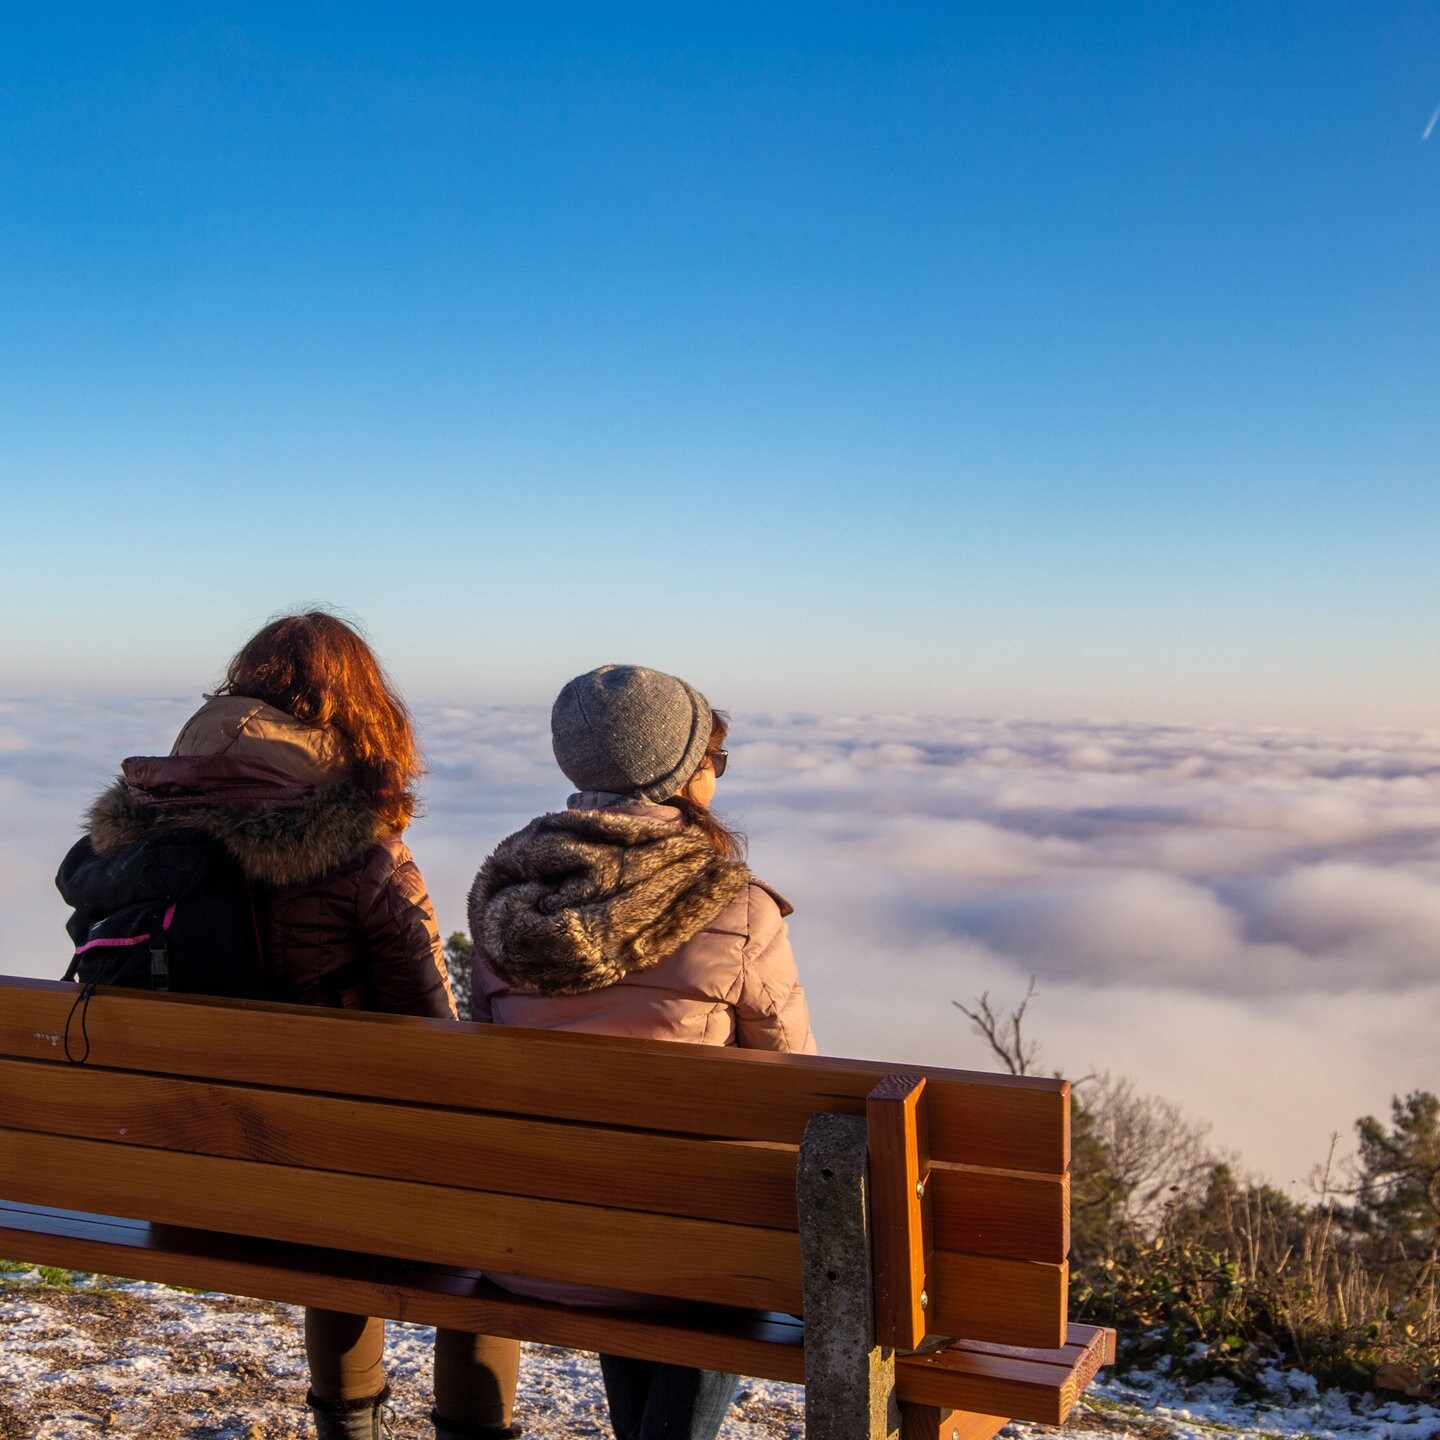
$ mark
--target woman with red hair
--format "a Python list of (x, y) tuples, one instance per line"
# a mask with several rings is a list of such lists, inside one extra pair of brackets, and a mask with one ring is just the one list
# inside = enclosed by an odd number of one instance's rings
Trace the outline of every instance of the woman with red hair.
[[(445, 1018), (455, 1017), (438, 927), (423, 879), (402, 837), (414, 813), (422, 763), (409, 713), (368, 644), (350, 625), (323, 610), (277, 618), (254, 635), (230, 662), (223, 682), (181, 729), (169, 756), (131, 758), (90, 811), (88, 832), (65, 858), (56, 883), (76, 912), (69, 923), (80, 979), (106, 980), (102, 961), (120, 952), (90, 947), (105, 918), (131, 905), (166, 903), (165, 941), (179, 988), (308, 1004)], [(378, 1440), (389, 1394), (383, 1367), (383, 1320), (309, 1308), (305, 1320), (311, 1406), (320, 1440)], [(438, 1440), (510, 1437), (519, 1345), (511, 1340), (439, 1330), (436, 1340), (434, 1421)], [(199, 879), (194, 905), (169, 903)]]

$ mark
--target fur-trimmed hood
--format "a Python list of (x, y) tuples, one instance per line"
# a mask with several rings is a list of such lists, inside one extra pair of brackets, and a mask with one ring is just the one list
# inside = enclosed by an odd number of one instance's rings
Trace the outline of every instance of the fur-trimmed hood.
[(120, 778), (97, 799), (89, 815), (89, 834), (70, 848), (56, 879), (62, 896), (75, 910), (66, 926), (78, 947), (98, 920), (135, 903), (175, 905), (170, 933), (177, 953), (203, 956), (202, 965), (232, 936), (237, 915), (230, 909), (187, 901), (192, 886), (236, 880), (230, 865), (215, 866), (217, 847), (232, 857), (250, 884), (246, 902), (266, 976), (267, 994), (302, 1003), (438, 1017), (454, 1017), (440, 934), (423, 879), (398, 832), (381, 820), (366, 792), (354, 782), (347, 747), (334, 729), (302, 722), (252, 697), (212, 696), (185, 725), (170, 756), (127, 759)]
[(194, 827), (213, 837), (233, 856), (249, 880), (277, 886), (304, 884), (361, 859), (372, 845), (390, 835), (365, 792), (349, 779), (350, 768), (340, 736), (327, 727), (306, 724), (261, 700), (228, 694), (211, 696), (183, 726), (169, 757), (133, 757), (123, 762), (121, 778), (98, 798), (87, 819), (91, 842), (97, 855), (105, 856), (156, 831)]
[(190, 757), (137, 757), (124, 762), (121, 778), (100, 795), (89, 813), (88, 826), (95, 853), (104, 856), (160, 830), (194, 827), (213, 837), (232, 855), (250, 880), (277, 886), (304, 884), (361, 859), (373, 844), (391, 834), (360, 787), (346, 780), (312, 787), (274, 774), (267, 776), (261, 762), (215, 757), (198, 766)]
[(309, 785), (327, 785), (346, 778), (351, 768), (344, 741), (331, 726), (308, 724), (261, 700), (240, 695), (224, 694), (208, 696), (200, 709), (185, 722), (172, 748), (171, 756), (255, 761), (293, 781)]
[(744, 894), (752, 880), (745, 864), (718, 856), (701, 830), (687, 825), (673, 807), (637, 805), (604, 809), (574, 809), (541, 816), (499, 844), (477, 875), (468, 899), (471, 933), (493, 972), (517, 990), (548, 995), (577, 995), (612, 985), (631, 972), (649, 969), (700, 933), (720, 912)]

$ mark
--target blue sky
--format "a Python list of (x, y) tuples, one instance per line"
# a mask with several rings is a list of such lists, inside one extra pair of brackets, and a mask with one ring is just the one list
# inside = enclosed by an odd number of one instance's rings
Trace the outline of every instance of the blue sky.
[(1406, 726), (1436, 724), (1440, 525), (1440, 136), (1420, 138), (1440, 96), (1440, 12), (1432, 5), (1262, 5), (200, 6), (50, 6), (11, 16), (0, 41), (0, 561), (6, 692), (199, 690), (253, 626), (278, 609), (319, 598), (356, 613), (409, 691), (470, 701), (547, 698), (570, 673), (615, 658), (674, 668), (731, 705)]

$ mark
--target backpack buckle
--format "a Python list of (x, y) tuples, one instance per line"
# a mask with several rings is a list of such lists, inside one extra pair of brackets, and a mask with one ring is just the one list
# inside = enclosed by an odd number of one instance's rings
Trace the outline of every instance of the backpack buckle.
[(150, 967), (151, 989), (159, 991), (168, 991), (170, 987), (170, 975), (166, 940), (163, 930), (152, 934), (149, 952), (150, 958)]

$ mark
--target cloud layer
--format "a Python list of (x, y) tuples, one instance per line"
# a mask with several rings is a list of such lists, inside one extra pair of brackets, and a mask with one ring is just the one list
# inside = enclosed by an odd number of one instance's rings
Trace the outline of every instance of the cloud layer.
[[(750, 832), (753, 867), (797, 904), (792, 930), (823, 1045), (830, 1051), (988, 1068), (989, 1059), (952, 1004), (988, 990), (996, 1004), (1017, 1001), (1033, 973), (1040, 989), (1029, 1016), (1046, 1064), (1077, 1076), (1100, 1068), (1124, 1073), (1215, 1124), (1215, 1141), (1282, 1183), (1298, 1179), (1323, 1158), (1329, 1136), (1409, 1087), (1440, 1088), (1434, 1036), (1440, 1026), (1440, 736), (918, 719), (904, 716), (738, 716), (718, 805)], [(138, 701), (114, 706), (23, 701), (0, 705), (0, 967), (54, 975), (64, 967), (63, 912), (50, 881), (87, 801), (126, 754), (166, 749), (189, 703)], [(427, 812), (410, 837), (446, 928), (459, 928), (468, 881), (491, 845), (540, 810), (562, 805), (566, 787), (550, 759), (545, 715), (535, 710), (426, 709), (421, 715), (431, 767)]]

